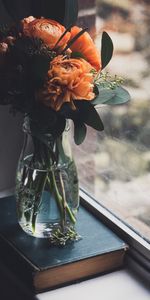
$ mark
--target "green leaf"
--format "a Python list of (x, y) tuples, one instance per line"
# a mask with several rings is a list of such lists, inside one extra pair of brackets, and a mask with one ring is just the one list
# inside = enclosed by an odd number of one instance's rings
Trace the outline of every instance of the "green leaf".
[(85, 123), (93, 128), (98, 131), (100, 131), (104, 130), (104, 127), (99, 115), (95, 109), (94, 108), (93, 106), (93, 111), (91, 108), (90, 110), (89, 114), (88, 112), (85, 118)]
[(115, 96), (115, 91), (111, 89), (105, 88), (100, 88), (98, 85), (97, 88), (99, 92), (99, 93), (93, 101), (90, 102), (94, 105), (103, 104), (110, 100), (111, 98)]
[(102, 69), (104, 69), (111, 59), (112, 58), (113, 50), (113, 43), (109, 35), (104, 31), (102, 35), (102, 39), (101, 54)]
[(109, 100), (108, 100), (106, 104), (109, 105), (113, 105), (122, 104), (127, 102), (131, 99), (130, 95), (128, 91), (122, 87), (117, 87), (113, 90), (115, 93), (115, 95)]
[(104, 128), (103, 124), (98, 113), (95, 109), (93, 105), (90, 102), (86, 101), (82, 100), (84, 101), (75, 101), (75, 104), (79, 112), (78, 118), (84, 123), (91, 127), (95, 129), (95, 130), (102, 131)]
[(80, 123), (74, 122), (74, 140), (77, 145), (80, 145), (84, 140), (86, 136), (87, 129), (84, 123)]

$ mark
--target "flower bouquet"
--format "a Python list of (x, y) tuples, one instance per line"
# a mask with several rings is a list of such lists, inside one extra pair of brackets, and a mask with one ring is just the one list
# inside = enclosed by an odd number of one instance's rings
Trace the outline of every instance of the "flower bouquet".
[(41, 18), (37, 19), (31, 16), (11, 26), (4, 25), (0, 27), (0, 79), (2, 84), (0, 88), (0, 105), (10, 105), (12, 112), (20, 111), (24, 116), (23, 128), (25, 137), (23, 147), (18, 165), (16, 184), (16, 196), (18, 220), (21, 226), (28, 234), (38, 237), (48, 237), (52, 243), (65, 245), (66, 241), (79, 239), (75, 229), (76, 216), (79, 205), (78, 182), (77, 171), (68, 140), (70, 126), (68, 120), (72, 120), (74, 125), (74, 141), (78, 145), (84, 141), (88, 125), (100, 132), (105, 128), (95, 106), (105, 104), (112, 105), (124, 103), (130, 99), (129, 93), (119, 84), (123, 83), (119, 77), (112, 78), (102, 71), (112, 58), (113, 46), (110, 36), (104, 31), (102, 35), (101, 58), (92, 39), (85, 29), (74, 26), (66, 28), (54, 20)]

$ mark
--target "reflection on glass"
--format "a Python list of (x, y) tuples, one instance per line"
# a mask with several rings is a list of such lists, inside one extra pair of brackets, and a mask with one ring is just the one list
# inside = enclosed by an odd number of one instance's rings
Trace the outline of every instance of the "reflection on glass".
[(150, 1), (127, 0), (117, 1), (108, 0), (86, 1), (79, 1), (82, 10), (79, 13), (79, 24), (88, 26), (91, 32), (96, 37), (95, 42), (100, 48), (100, 40), (102, 31), (106, 30), (112, 38), (115, 50), (113, 58), (107, 69), (108, 72), (121, 76), (126, 78), (125, 84), (132, 97), (132, 101), (129, 104), (116, 107), (110, 107), (103, 106), (98, 108), (105, 126), (105, 131), (100, 134), (89, 128), (88, 135), (85, 141), (81, 147), (74, 146), (74, 152), (76, 156), (80, 178), (80, 184), (84, 188), (98, 200), (136, 230), (141, 235), (146, 239), (150, 241), (150, 87), (150, 70), (149, 66), (150, 58), (150, 41), (149, 36), (150, 24), (149, 20), (150, 10)]

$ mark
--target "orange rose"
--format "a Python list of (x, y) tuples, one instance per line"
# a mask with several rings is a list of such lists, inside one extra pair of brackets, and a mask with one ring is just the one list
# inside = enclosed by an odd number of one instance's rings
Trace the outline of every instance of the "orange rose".
[[(40, 19), (36, 19), (33, 17), (27, 17), (29, 18), (25, 18), (22, 22), (22, 28), (24, 35), (35, 38), (40, 38), (50, 49), (54, 48), (54, 47), (61, 36), (64, 33), (65, 29), (66, 28), (54, 20), (42, 18)], [(66, 45), (70, 37), (70, 32), (67, 32), (64, 37), (63, 37), (59, 43), (58, 47), (62, 48), (61, 49), (65, 48)]]
[[(78, 52), (82, 53), (89, 63), (98, 71), (102, 68), (101, 67), (100, 55), (92, 39), (88, 33), (86, 32), (83, 34), (72, 44), (71, 49), (74, 52)], [(75, 36), (83, 29), (76, 26), (73, 26), (71, 30), (71, 39), (75, 37)]]
[(48, 78), (42, 90), (39, 91), (37, 96), (38, 100), (42, 101), (45, 105), (50, 107), (57, 111), (60, 109), (64, 102), (68, 102), (72, 109), (76, 109), (73, 103), (73, 100), (91, 100), (96, 96), (93, 92), (93, 76), (91, 72), (92, 68), (88, 62), (83, 59), (66, 59), (62, 57), (64, 56), (59, 55), (51, 61), (50, 69), (48, 72)]

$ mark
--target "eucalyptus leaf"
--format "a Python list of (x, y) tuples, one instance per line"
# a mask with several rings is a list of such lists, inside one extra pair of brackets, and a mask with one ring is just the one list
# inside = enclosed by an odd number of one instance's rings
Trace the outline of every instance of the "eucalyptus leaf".
[(113, 90), (115, 93), (114, 97), (113, 97), (109, 100), (108, 100), (106, 104), (109, 105), (113, 105), (122, 104), (128, 102), (131, 98), (129, 92), (127, 90), (120, 86), (121, 87), (117, 87)]
[(97, 88), (99, 92), (99, 93), (93, 101), (90, 102), (94, 105), (103, 104), (110, 100), (111, 98), (115, 96), (115, 91), (111, 89), (105, 88), (99, 88), (97, 85)]
[(80, 123), (74, 122), (74, 140), (77, 145), (80, 145), (84, 140), (86, 136), (87, 129), (84, 123)]
[(113, 43), (109, 35), (104, 31), (102, 35), (102, 40), (101, 51), (101, 55), (102, 69), (104, 69), (111, 59), (113, 54)]

